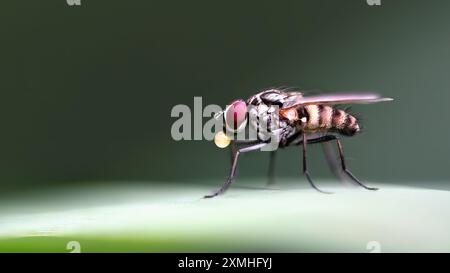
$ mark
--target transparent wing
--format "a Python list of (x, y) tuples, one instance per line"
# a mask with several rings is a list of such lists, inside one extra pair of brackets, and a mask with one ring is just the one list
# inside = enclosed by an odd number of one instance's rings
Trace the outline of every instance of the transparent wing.
[(289, 108), (294, 107), (311, 104), (326, 104), (330, 105), (343, 104), (367, 104), (388, 101), (392, 101), (392, 98), (384, 98), (377, 94), (371, 93), (349, 93), (345, 94), (334, 94), (322, 95), (303, 97), (296, 97), (296, 99), (289, 104), (284, 105), (283, 108)]
[(327, 162), (331, 172), (344, 184), (348, 184), (348, 182), (342, 170), (341, 164), (337, 156), (337, 152), (335, 151), (331, 142), (323, 142), (321, 143), (326, 161)]
[(294, 88), (282, 87), (280, 88), (274, 88), (265, 90), (258, 93), (250, 97), (247, 101), (248, 104), (257, 105), (263, 103), (273, 105), (278, 105), (281, 107), (285, 107), (285, 105), (293, 105), (298, 98), (303, 97), (303, 93), (298, 91), (298, 89)]
[(288, 101), (291, 101), (303, 96), (303, 93), (296, 90), (292, 88), (282, 88), (278, 89), (271, 89), (261, 92), (260, 95), (261, 99), (268, 102), (280, 102), (284, 104)]
[(303, 92), (295, 91), (290, 91), (292, 92), (287, 92), (285, 93), (285, 97), (283, 101), (283, 105), (282, 108), (288, 108), (293, 106), (297, 104), (297, 102), (301, 100), (303, 98), (304, 94)]

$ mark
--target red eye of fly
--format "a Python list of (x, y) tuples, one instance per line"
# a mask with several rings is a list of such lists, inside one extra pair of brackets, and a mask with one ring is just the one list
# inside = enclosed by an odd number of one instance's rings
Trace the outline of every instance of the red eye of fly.
[(225, 120), (229, 129), (237, 130), (242, 124), (242, 123), (246, 121), (247, 111), (247, 107), (246, 103), (242, 100), (236, 100), (231, 103), (231, 105), (229, 105), (225, 111)]

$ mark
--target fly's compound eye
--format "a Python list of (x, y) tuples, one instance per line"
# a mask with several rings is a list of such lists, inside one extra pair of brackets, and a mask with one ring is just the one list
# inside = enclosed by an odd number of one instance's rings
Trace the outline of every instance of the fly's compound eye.
[(246, 103), (242, 100), (236, 100), (231, 103), (226, 109), (224, 113), (225, 121), (228, 130), (235, 132), (239, 131), (246, 126), (247, 116), (247, 107)]

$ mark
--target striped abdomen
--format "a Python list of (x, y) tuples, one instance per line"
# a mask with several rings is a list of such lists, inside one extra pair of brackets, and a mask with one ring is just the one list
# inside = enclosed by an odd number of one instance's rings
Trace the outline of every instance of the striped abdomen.
[(352, 136), (359, 132), (360, 128), (356, 118), (343, 110), (337, 109), (327, 105), (307, 105), (302, 107), (297, 108), (298, 118), (303, 130), (311, 132), (328, 131), (335, 131), (343, 135)]

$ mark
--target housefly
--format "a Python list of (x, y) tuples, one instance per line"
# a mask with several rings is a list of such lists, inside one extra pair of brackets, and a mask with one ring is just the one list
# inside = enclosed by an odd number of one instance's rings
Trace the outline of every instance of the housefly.
[[(277, 148), (282, 148), (300, 146), (303, 152), (303, 173), (311, 186), (319, 192), (328, 193), (319, 189), (314, 183), (308, 170), (307, 163), (307, 148), (309, 144), (322, 143), (329, 157), (329, 143), (335, 141), (341, 162), (334, 165), (340, 165), (341, 173), (346, 176), (357, 185), (369, 190), (377, 190), (377, 188), (366, 186), (350, 172), (345, 162), (343, 146), (340, 139), (341, 135), (351, 137), (357, 135), (361, 130), (358, 119), (347, 111), (335, 106), (345, 104), (366, 104), (389, 101), (394, 99), (385, 98), (373, 93), (367, 93), (327, 94), (311, 96), (305, 96), (303, 92), (286, 89), (269, 89), (256, 94), (245, 100), (239, 99), (232, 102), (223, 112), (219, 113), (216, 118), (222, 118), (224, 122), (223, 131), (219, 131), (216, 135), (215, 141), (216, 145), (223, 148), (231, 144), (231, 168), (228, 178), (222, 186), (211, 195), (206, 195), (205, 198), (211, 198), (223, 193), (229, 188), (235, 178), (238, 160), (241, 154), (264, 149), (272, 139), (277, 138)], [(255, 139), (236, 139), (236, 134), (252, 128), (256, 135)], [(271, 151), (269, 171), (269, 177), (272, 177), (276, 150)]]

